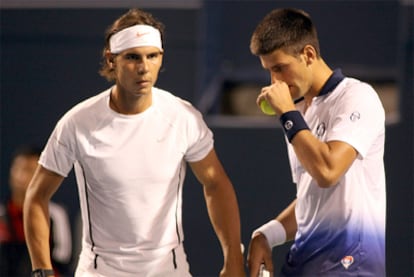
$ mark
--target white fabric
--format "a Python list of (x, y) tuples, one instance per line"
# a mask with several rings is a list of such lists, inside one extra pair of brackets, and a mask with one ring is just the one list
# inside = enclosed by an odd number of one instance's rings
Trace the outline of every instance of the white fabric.
[(162, 51), (162, 45), (161, 36), (159, 30), (151, 26), (147, 25), (136, 25), (126, 28), (111, 36), (110, 41), (110, 50), (112, 54), (117, 54), (127, 49), (137, 47), (148, 46), (152, 46), (156, 47)]
[[(142, 113), (134, 115), (124, 115), (114, 112), (109, 106), (110, 89), (79, 104), (64, 115), (55, 128), (40, 158), (40, 163), (45, 167), (65, 177), (74, 165), (78, 187), (83, 223), (83, 251), (91, 250), (112, 269), (132, 274), (149, 270), (150, 262), (166, 255), (183, 241), (182, 218), (181, 208), (182, 202), (182, 189), (187, 163), (202, 160), (213, 148), (213, 135), (203, 120), (201, 115), (191, 104), (163, 90), (153, 88), (153, 105)], [(120, 276), (115, 270), (111, 276)], [(91, 258), (87, 254), (81, 257)]]
[[(92, 258), (85, 258), (81, 257), (80, 261), (75, 273), (75, 277), (110, 277), (114, 276), (121, 277), (171, 277), (191, 277), (187, 260), (182, 244), (178, 248), (174, 249), (175, 253), (175, 258), (177, 265), (175, 269), (172, 262), (174, 258), (172, 251), (163, 256), (158, 257), (150, 261), (149, 264), (151, 269), (146, 271), (136, 272), (134, 274), (116, 271), (98, 257), (97, 261), (98, 265), (98, 269), (94, 269), (93, 257), (93, 253), (85, 251), (81, 255), (90, 255)], [(142, 265), (138, 264), (136, 266), (138, 269)], [(117, 275), (113, 275), (115, 271)]]
[(51, 235), (53, 235), (53, 247), (51, 255), (52, 255), (53, 259), (62, 263), (69, 263), (72, 256), (72, 237), (70, 224), (68, 215), (65, 209), (60, 205), (50, 201), (49, 204), (49, 212), (51, 220), (53, 223), (53, 231)]
[[(342, 257), (352, 254), (355, 259), (355, 264), (362, 263), (364, 258), (359, 258), (359, 254), (369, 249), (368, 258), (373, 265), (384, 261), (386, 200), (385, 187), (385, 174), (383, 161), (385, 130), (385, 114), (377, 93), (367, 84), (351, 78), (346, 78), (330, 93), (314, 98), (304, 117), (313, 134), (321, 141), (342, 141), (354, 147), (358, 152), (357, 158), (335, 186), (328, 188), (321, 188), (304, 168), (296, 156), (292, 145), (287, 142), (289, 158), (293, 180), (297, 186), (297, 202), (295, 211), (298, 228), (290, 259), (292, 264), (300, 264), (311, 259), (315, 259), (308, 265), (316, 268), (306, 270), (315, 270), (327, 257), (319, 254), (318, 261), (313, 253), (328, 253)], [(296, 106), (299, 110), (303, 111), (303, 101)]]
[(286, 232), (282, 224), (277, 220), (271, 220), (255, 230), (252, 235), (252, 239), (258, 233), (262, 233), (266, 238), (271, 249), (272, 248), (276, 246), (284, 244), (286, 241)]

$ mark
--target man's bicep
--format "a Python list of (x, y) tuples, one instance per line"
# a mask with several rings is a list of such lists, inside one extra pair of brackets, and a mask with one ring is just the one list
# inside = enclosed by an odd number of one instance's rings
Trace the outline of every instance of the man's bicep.
[(214, 147), (204, 158), (199, 161), (189, 163), (190, 166), (194, 174), (200, 182), (204, 185), (212, 184), (213, 183), (226, 175), (220, 161), (219, 160), (214, 149)]
[(32, 192), (39, 196), (45, 197), (50, 199), (55, 192), (63, 181), (64, 177), (46, 168), (39, 164), (28, 188)]
[(343, 175), (347, 169), (351, 166), (355, 159), (357, 158), (358, 154), (357, 150), (351, 145), (345, 142), (341, 141), (331, 141), (327, 142), (329, 149), (330, 157), (329, 162), (332, 169), (339, 172), (339, 175)]

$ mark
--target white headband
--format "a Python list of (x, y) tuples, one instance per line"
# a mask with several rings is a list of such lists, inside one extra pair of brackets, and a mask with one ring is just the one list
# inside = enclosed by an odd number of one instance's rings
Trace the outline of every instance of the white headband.
[(161, 35), (158, 29), (148, 25), (135, 25), (124, 29), (119, 32), (114, 34), (110, 39), (110, 52), (114, 54), (118, 54), (124, 50), (131, 48), (145, 46), (153, 46), (158, 48), (162, 51)]

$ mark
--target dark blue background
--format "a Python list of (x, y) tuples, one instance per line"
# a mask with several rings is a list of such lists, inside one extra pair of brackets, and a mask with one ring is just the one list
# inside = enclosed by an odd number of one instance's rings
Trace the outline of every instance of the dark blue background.
[[(346, 75), (375, 80), (397, 81), (400, 94), (400, 121), (387, 126), (385, 157), (387, 180), (387, 264), (389, 276), (413, 276), (413, 111), (413, 7), (398, 1), (207, 1), (199, 8), (183, 9), (159, 8), (147, 9), (164, 22), (167, 28), (163, 71), (157, 85), (197, 105), (217, 76), (245, 72), (249, 76), (263, 76), (258, 59), (250, 54), (248, 46), (251, 33), (258, 22), (272, 8), (292, 6), (304, 9), (310, 13), (318, 27), (323, 57), (333, 67), (341, 67)], [(43, 146), (58, 119), (74, 104), (110, 86), (98, 73), (105, 28), (127, 9), (1, 9), (1, 86), (1, 201), (8, 195), (7, 179), (11, 153), (19, 144), (34, 143)], [(247, 247), (251, 231), (274, 216), (292, 200), (296, 190), (291, 181), (283, 135), (277, 124), (272, 127), (218, 125), (211, 123), (217, 151), (234, 184), (240, 204), (243, 241)], [(185, 242), (192, 272), (196, 276), (215, 276), (221, 267), (222, 258), (219, 245), (208, 219), (201, 187), (190, 172), (186, 180), (184, 195), (184, 216)], [(78, 213), (77, 190), (72, 173), (53, 198), (67, 207), (73, 221)], [(279, 268), (289, 244), (274, 250), (274, 263)]]

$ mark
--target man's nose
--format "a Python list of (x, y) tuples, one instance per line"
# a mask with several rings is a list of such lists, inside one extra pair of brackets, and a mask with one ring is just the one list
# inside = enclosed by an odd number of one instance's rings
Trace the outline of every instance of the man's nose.
[(271, 78), (271, 84), (274, 84), (277, 80), (281, 80), (281, 78), (280, 74), (272, 72), (270, 75), (272, 76), (270, 76)]
[(145, 58), (144, 58), (139, 62), (138, 63), (138, 73), (140, 74), (144, 74), (144, 73), (148, 72), (149, 68), (149, 60), (148, 60)]

